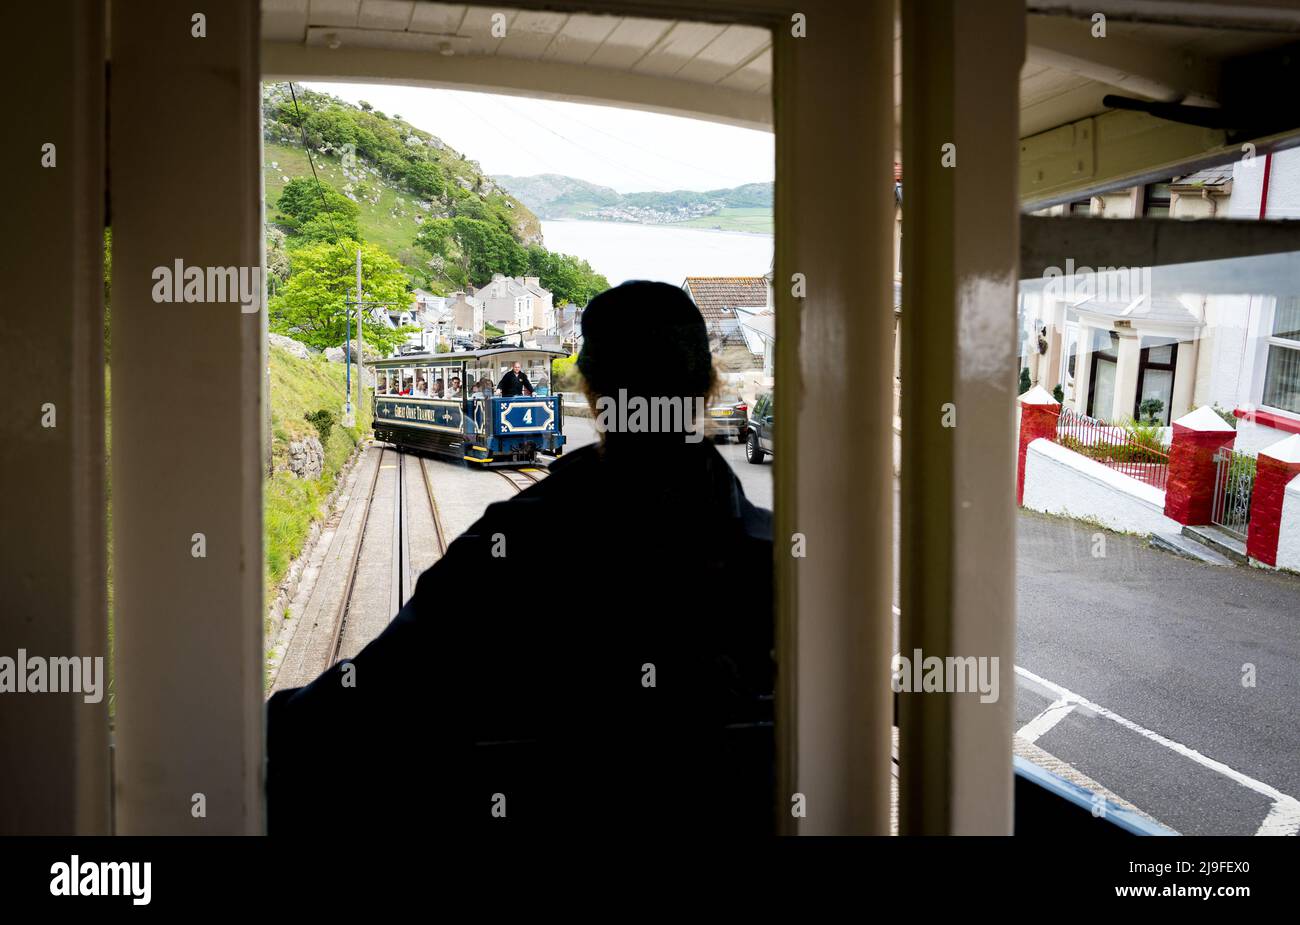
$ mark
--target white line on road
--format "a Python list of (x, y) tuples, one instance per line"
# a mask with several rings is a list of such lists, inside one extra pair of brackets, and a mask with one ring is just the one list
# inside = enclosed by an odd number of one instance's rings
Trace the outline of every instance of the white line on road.
[[(1300, 831), (1300, 801), (1226, 765), (1131, 721), (1017, 665), (1016, 673), (1050, 691), (1057, 698), (1017, 733), (1032, 743), (1052, 728), (1077, 707), (1083, 707), (1183, 756), (1273, 801), (1271, 810), (1256, 832), (1256, 836), (1296, 836)], [(902, 616), (899, 607), (895, 605), (891, 608), (895, 617)]]
[(1300, 801), (1201, 753), (1133, 722), (1017, 665), (1015, 671), (1023, 677), (1044, 687), (1056, 695), (1059, 701), (1065, 701), (1084, 708), (1114, 722), (1215, 772), (1254, 792), (1272, 799), (1275, 803), (1268, 816), (1257, 831), (1256, 835), (1296, 835), (1300, 827)]
[(1032, 743), (1036, 742), (1040, 737), (1049, 731), (1075, 708), (1076, 704), (1063, 698), (1056, 700), (1021, 728), (1017, 735)]

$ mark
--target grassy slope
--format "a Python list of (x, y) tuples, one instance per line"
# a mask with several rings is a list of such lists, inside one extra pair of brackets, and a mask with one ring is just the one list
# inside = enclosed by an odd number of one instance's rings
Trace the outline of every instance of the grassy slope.
[[(266, 600), (268, 605), (292, 561), (302, 550), (313, 521), (323, 516), (321, 504), (334, 487), (338, 473), (363, 435), (369, 433), (371, 419), (370, 390), (366, 388), (355, 428), (333, 427), (326, 449), (323, 478), (313, 481), (300, 479), (287, 471), (278, 471), (266, 480), (264, 490), (264, 517), (266, 553)], [(315, 355), (303, 361), (274, 346), (268, 351), (272, 421), (272, 458), (277, 467), (287, 463), (289, 441), (316, 434), (315, 428), (303, 415), (325, 408), (341, 419), (344, 384), (344, 366)]]
[[(369, 187), (380, 194), (378, 202), (360, 201), (359, 229), (366, 240), (377, 244), (406, 264), (410, 259), (427, 259), (414, 255), (414, 238), (419, 228), (415, 220), (415, 214), (426, 214), (414, 206), (415, 197), (391, 186), (382, 178), (372, 177), (365, 181)], [(284, 178), (311, 177), (311, 168), (301, 147), (293, 147), (267, 142), (265, 146), (264, 163), (268, 221), (274, 218), (274, 206), (286, 184)], [(338, 191), (347, 184), (338, 159), (318, 154), (315, 158), (317, 173), (322, 181)], [(275, 169), (271, 168), (272, 161), (279, 166)]]
[[(418, 197), (380, 177), (368, 174), (364, 184), (371, 190), (366, 199), (359, 198), (359, 228), (366, 241), (377, 244), (408, 267), (421, 267), (420, 276), (426, 275), (428, 255), (414, 247), (414, 239), (420, 227), (414, 218), (418, 215), (426, 219), (431, 215), (415, 206)], [(302, 148), (266, 141), (264, 145), (264, 170), (268, 221), (274, 221), (276, 204), (286, 183), (285, 178), (312, 177), (311, 166)], [(337, 157), (318, 153), (314, 158), (317, 174), (323, 182), (341, 192), (348, 182)], [(472, 182), (477, 176), (466, 161), (448, 156), (439, 162), (450, 177), (460, 176)], [(540, 233), (540, 223), (527, 209), (519, 209), (518, 229), (525, 234)], [(487, 199), (500, 202), (505, 198), (494, 192)], [(376, 192), (380, 195), (377, 202), (370, 202)]]

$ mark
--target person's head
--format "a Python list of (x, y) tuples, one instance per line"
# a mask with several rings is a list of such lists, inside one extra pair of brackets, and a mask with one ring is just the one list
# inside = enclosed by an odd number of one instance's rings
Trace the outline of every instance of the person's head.
[(453, 377), (451, 381), (452, 387), (459, 388), (461, 384), (461, 381), (459, 377)]
[(631, 280), (593, 297), (583, 315), (583, 346), (576, 363), (590, 404), (596, 414), (602, 397), (616, 401), (638, 399), (650, 402), (663, 399), (676, 400), (698, 418), (703, 404), (715, 388), (716, 380), (705, 322), (696, 305), (682, 289), (665, 283)]
[(519, 361), (515, 361), (512, 365), (512, 370), (517, 376), (521, 371), (521, 364)]

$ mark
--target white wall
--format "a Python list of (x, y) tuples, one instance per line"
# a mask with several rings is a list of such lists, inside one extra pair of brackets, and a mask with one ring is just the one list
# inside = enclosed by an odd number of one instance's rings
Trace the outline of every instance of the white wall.
[(1279, 532), (1279, 538), (1276, 563), (1278, 567), (1300, 572), (1300, 476), (1296, 476), (1288, 483), (1285, 494)]
[(1291, 433), (1239, 418), (1234, 446), (1234, 451), (1252, 454), (1257, 454), (1260, 450), (1291, 436)]
[[(1291, 149), (1273, 154), (1266, 219), (1300, 219), (1300, 149)], [(1258, 219), (1264, 169), (1264, 156), (1257, 156), (1249, 166), (1242, 160), (1235, 161), (1233, 172), (1233, 189), (1228, 204), (1228, 217)]]
[(1023, 506), (1032, 510), (1095, 521), (1113, 530), (1143, 534), (1158, 532), (1181, 532), (1181, 525), (1164, 515), (1165, 492), (1143, 483), (1043, 438), (1031, 442), (1027, 449)]

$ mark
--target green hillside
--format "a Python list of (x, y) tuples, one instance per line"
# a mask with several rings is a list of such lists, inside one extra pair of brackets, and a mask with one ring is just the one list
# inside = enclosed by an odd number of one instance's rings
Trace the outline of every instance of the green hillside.
[(691, 227), (772, 233), (773, 186), (771, 182), (746, 184), (738, 187), (703, 191), (682, 190), (623, 193), (576, 178), (555, 174), (541, 174), (525, 177), (504, 175), (495, 178), (537, 215), (546, 219), (601, 220), (655, 224), (675, 224)]
[(356, 106), (328, 95), (295, 86), (296, 102), (286, 83), (263, 85), (264, 169), (268, 227), (268, 264), (274, 274), (273, 291), (292, 274), (294, 250), (308, 244), (345, 239), (371, 244), (399, 262), (410, 284), (443, 295), (470, 284), (481, 285), (494, 273), (538, 275), (559, 301), (582, 301), (609, 284), (578, 257), (545, 251), (539, 218), (523, 203), (482, 173), (479, 165), (432, 134), (363, 103)]

